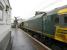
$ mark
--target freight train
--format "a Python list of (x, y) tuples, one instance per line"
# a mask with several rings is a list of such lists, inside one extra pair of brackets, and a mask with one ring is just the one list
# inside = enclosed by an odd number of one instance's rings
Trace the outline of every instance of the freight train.
[[(49, 46), (54, 48), (53, 50), (55, 50), (56, 47), (56, 49), (63, 50), (67, 50), (67, 5), (57, 8), (55, 8), (55, 9), (47, 13), (43, 12), (36, 12), (35, 16), (26, 21), (22, 22), (21, 27), (22, 28), (35, 32), (38, 32), (36, 33), (32, 33), (33, 37), (34, 35), (38, 36), (39, 34), (39, 38), (45, 38), (42, 40), (47, 41), (45, 43), (49, 45), (51, 45)], [(41, 36), (40, 37), (40, 35), (41, 35)], [(61, 49), (62, 48), (64, 49)]]

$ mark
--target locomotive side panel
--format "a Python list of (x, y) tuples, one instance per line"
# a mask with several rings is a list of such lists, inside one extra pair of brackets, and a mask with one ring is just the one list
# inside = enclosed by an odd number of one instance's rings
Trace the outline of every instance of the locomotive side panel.
[(24, 22), (24, 28), (26, 28), (33, 31), (40, 33), (42, 33), (42, 25), (43, 27), (42, 23), (42, 19), (43, 21), (42, 16), (44, 14), (40, 14), (42, 15), (34, 16), (37, 18), (30, 20)]
[(38, 31), (42, 32), (42, 18), (37, 18), (37, 19), (29, 21), (28, 23), (29, 29), (30, 29), (37, 32)]

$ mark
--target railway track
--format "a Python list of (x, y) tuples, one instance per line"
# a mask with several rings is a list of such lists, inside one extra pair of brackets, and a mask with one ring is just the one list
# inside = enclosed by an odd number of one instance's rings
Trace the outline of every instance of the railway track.
[(36, 48), (38, 49), (36, 50), (52, 50), (52, 49), (48, 47), (39, 41), (37, 39), (26, 33), (28, 35), (26, 36), (30, 36), (29, 37), (32, 41), (32, 45)]

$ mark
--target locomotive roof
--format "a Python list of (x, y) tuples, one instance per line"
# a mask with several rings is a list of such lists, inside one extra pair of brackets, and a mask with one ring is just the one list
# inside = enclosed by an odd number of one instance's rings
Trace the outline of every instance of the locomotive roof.
[(39, 14), (34, 16), (27, 20), (23, 21), (24, 22), (31, 20), (33, 20), (41, 17), (47, 13), (41, 13), (43, 14)]
[(42, 14), (36, 15), (29, 19), (30, 20), (36, 19), (41, 17), (45, 14), (44, 13)]
[(67, 8), (67, 5), (66, 5), (56, 8), (49, 12), (47, 12), (47, 15), (56, 14), (58, 14), (58, 11), (63, 9), (66, 8)]

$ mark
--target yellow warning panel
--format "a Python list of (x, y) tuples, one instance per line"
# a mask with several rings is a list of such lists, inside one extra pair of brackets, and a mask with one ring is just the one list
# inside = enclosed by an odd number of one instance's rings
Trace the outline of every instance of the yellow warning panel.
[(65, 43), (67, 43), (67, 28), (63, 28), (59, 26), (56, 26), (55, 38), (56, 40), (61, 41)]

